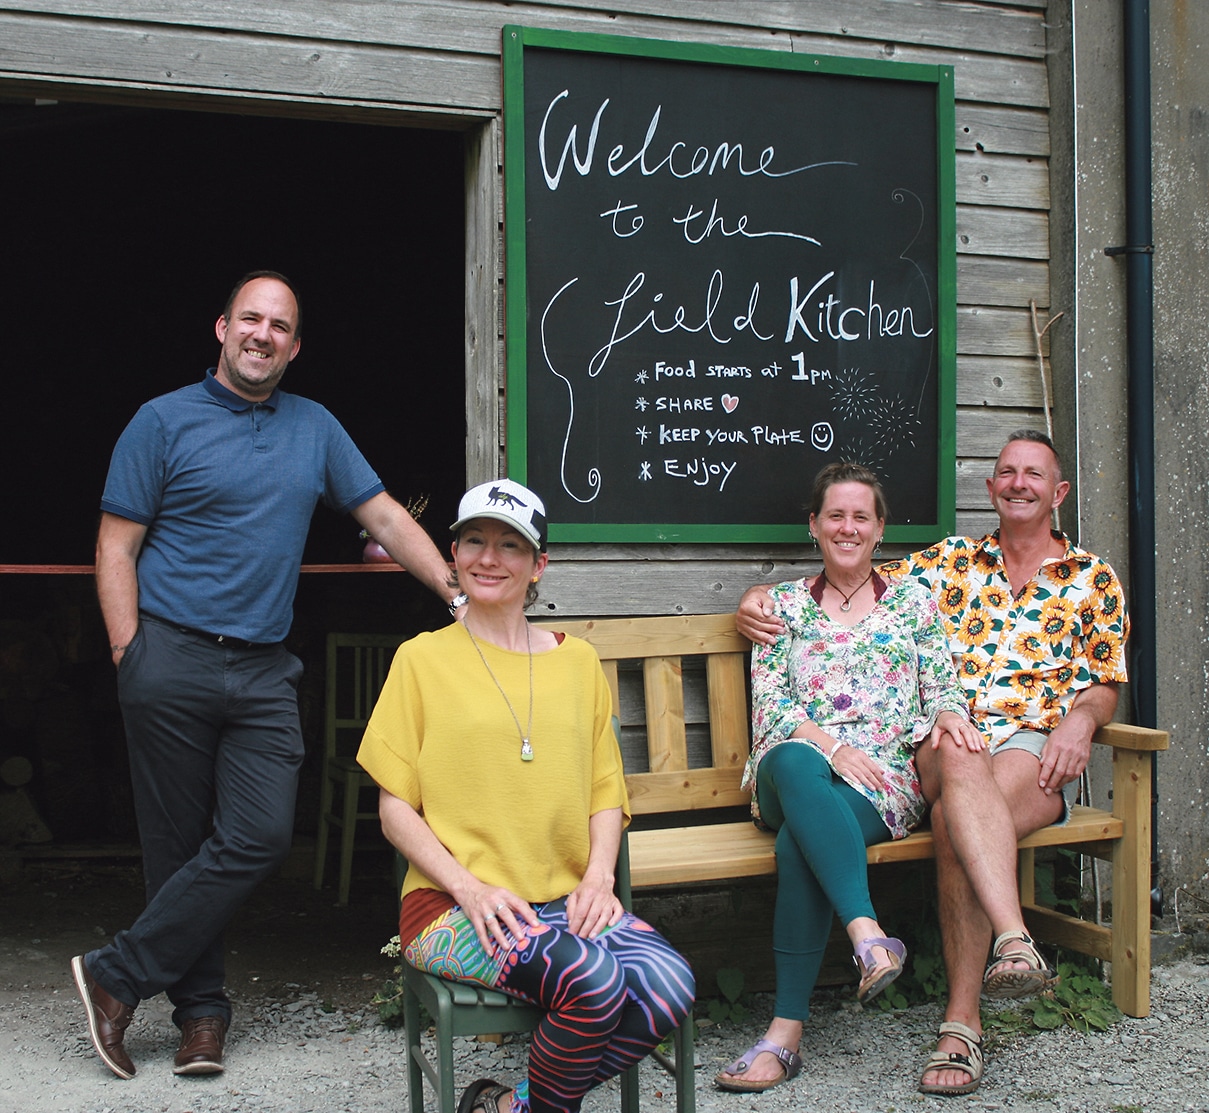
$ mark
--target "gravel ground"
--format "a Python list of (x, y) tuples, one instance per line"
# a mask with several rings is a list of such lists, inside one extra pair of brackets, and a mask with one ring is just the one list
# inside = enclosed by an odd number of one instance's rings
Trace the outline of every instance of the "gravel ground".
[[(113, 1078), (92, 1052), (67, 966), (71, 956), (111, 933), (130, 902), (92, 878), (67, 885), (35, 881), (0, 895), (0, 1113), (402, 1113), (407, 1103), (401, 1032), (383, 1027), (367, 1000), (391, 966), (365, 940), (382, 938), (377, 912), (325, 908), (318, 914), (307, 904), (306, 885), (271, 893), (232, 930), (230, 981), (237, 1014), (228, 1040), (225, 1074), (178, 1079), (169, 1070), (177, 1038), (165, 998), (143, 1004), (126, 1040), (140, 1071), (130, 1082)], [(1013, 1037), (991, 1044), (983, 1086), (973, 1098), (930, 1098), (917, 1094), (915, 1084), (941, 1015), (938, 1005), (920, 1006), (895, 1014), (862, 1009), (843, 991), (821, 991), (803, 1043), (804, 1070), (798, 1079), (760, 1096), (723, 1094), (712, 1088), (712, 1074), (762, 1034), (772, 1002), (758, 996), (746, 1024), (702, 1028), (698, 1041), (696, 1102), (701, 1113), (775, 1113), (806, 1108), (824, 1113), (949, 1109), (1137, 1113), (1209, 1113), (1209, 1085), (1205, 1083), (1209, 957), (1198, 955), (1155, 968), (1151, 1017), (1123, 1020), (1106, 1034), (1082, 1035), (1068, 1029)], [(459, 1086), (481, 1075), (513, 1081), (524, 1068), (525, 1042), (511, 1039), (500, 1046), (464, 1039), (458, 1049)], [(649, 1061), (642, 1068), (643, 1110), (675, 1109), (673, 1081)], [(618, 1109), (617, 1089), (604, 1086), (583, 1104), (587, 1113)], [(297, 939), (312, 945), (304, 955)]]

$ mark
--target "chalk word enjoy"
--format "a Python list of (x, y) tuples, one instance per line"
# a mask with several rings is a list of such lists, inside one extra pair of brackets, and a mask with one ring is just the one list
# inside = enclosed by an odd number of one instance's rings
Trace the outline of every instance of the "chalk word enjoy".
[(737, 466), (737, 461), (710, 462), (705, 456), (689, 460), (667, 459), (663, 461), (665, 474), (670, 477), (690, 480), (694, 485), (705, 487), (717, 482), (719, 491), (724, 490), (727, 481)]

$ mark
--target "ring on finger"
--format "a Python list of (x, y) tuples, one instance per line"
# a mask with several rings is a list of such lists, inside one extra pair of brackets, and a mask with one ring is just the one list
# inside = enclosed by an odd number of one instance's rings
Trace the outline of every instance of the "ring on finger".
[(484, 921), (494, 921), (498, 918), (495, 913), (487, 913), (484, 917)]
[(498, 913), (505, 908), (505, 904), (500, 902), (495, 908), (495, 913)]

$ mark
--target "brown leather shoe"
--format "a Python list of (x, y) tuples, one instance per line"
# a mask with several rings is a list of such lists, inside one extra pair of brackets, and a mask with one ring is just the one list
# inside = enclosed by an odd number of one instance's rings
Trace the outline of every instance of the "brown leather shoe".
[(175, 1056), (173, 1073), (177, 1075), (208, 1074), (223, 1072), (222, 1059), (227, 1023), (219, 1016), (203, 1016), (184, 1021), (178, 1050)]
[(78, 991), (86, 1009), (90, 1038), (99, 1056), (114, 1074), (123, 1079), (131, 1079), (137, 1069), (123, 1047), (124, 1033), (134, 1016), (135, 1008), (115, 999), (93, 979), (86, 967), (82, 956), (75, 956), (71, 963), (72, 974)]

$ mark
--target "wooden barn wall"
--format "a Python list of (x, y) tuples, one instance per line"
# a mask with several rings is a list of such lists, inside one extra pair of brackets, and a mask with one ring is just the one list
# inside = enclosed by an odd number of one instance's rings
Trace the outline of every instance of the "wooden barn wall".
[[(508, 4), (478, 0), (132, 0), (28, 0), (0, 6), (0, 95), (112, 101), (460, 129), (467, 136), (467, 475), (474, 481), (495, 476), (502, 447), (502, 184), (500, 176), (500, 30), (505, 23), (757, 48), (954, 66), (956, 87), (958, 306), (958, 529), (980, 533), (991, 521), (982, 480), (1006, 433), (1023, 424), (1044, 424), (1039, 363), (1029, 302), (1036, 301), (1043, 323), (1049, 303), (1049, 132), (1045, 0), (744, 0), (612, 0), (607, 4), (561, 0)], [(752, 581), (800, 575), (809, 555), (788, 547), (567, 545), (555, 547), (540, 606), (547, 613), (587, 614), (725, 611)]]

